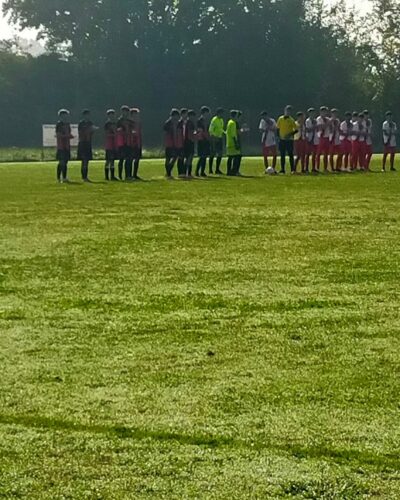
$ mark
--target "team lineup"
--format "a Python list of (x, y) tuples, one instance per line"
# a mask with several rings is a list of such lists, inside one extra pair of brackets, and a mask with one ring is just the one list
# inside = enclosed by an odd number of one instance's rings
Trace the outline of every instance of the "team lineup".
[[(305, 113), (300, 111), (293, 118), (291, 106), (286, 106), (283, 115), (276, 120), (271, 117), (267, 111), (262, 111), (259, 125), (265, 174), (285, 174), (288, 159), (291, 174), (307, 174), (353, 172), (358, 171), (369, 172), (373, 149), (373, 124), (368, 112), (346, 112), (342, 121), (339, 117), (339, 111), (322, 106), (318, 114), (313, 107)], [(240, 176), (242, 156), (242, 135), (250, 130), (246, 125), (241, 123), (242, 112), (231, 110), (226, 121), (224, 109), (218, 108), (212, 118), (210, 107), (202, 106), (199, 117), (194, 110), (173, 108), (163, 127), (165, 152), (165, 176), (172, 180), (175, 166), (180, 178), (206, 177), (213, 174), (222, 175), (222, 162), (225, 152), (227, 157), (226, 176)], [(125, 180), (129, 181), (140, 180), (139, 171), (143, 142), (140, 109), (123, 105), (119, 118), (113, 109), (107, 110), (104, 128), (105, 138), (105, 179), (111, 181)], [(68, 164), (71, 158), (71, 138), (70, 111), (62, 108), (58, 113), (59, 120), (56, 126), (57, 150), (57, 182), (68, 182)], [(81, 162), (81, 174), (83, 182), (89, 182), (89, 163), (93, 158), (92, 145), (93, 135), (100, 129), (92, 123), (90, 111), (85, 109), (78, 127), (79, 138), (77, 159)], [(384, 149), (382, 171), (386, 171), (387, 159), (391, 159), (389, 169), (394, 172), (398, 129), (391, 112), (387, 111), (382, 127), (383, 145)], [(280, 171), (276, 170), (278, 153), (280, 157)], [(198, 159), (194, 168), (196, 150)]]

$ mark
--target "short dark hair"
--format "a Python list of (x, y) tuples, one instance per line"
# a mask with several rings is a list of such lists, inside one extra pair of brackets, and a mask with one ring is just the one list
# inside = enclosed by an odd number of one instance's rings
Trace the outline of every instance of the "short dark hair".
[(387, 111), (385, 114), (385, 116), (391, 116), (392, 114), (392, 112), (391, 111)]
[(85, 115), (90, 114), (90, 110), (89, 109), (85, 109), (82, 111), (82, 115)]
[(328, 108), (325, 106), (321, 106), (320, 109), (320, 111), (328, 111)]
[(201, 114), (208, 113), (210, 113), (210, 108), (207, 106), (202, 106), (201, 109)]
[(236, 110), (231, 110), (230, 112), (230, 116), (233, 118), (237, 117), (238, 113), (238, 111)]
[(171, 113), (170, 111), (170, 116), (180, 116), (180, 113), (178, 109), (176, 108), (172, 108)]
[(300, 111), (296, 113), (296, 115), (297, 117), (304, 116), (304, 112)]
[(307, 112), (310, 113), (315, 112), (315, 108), (311, 108), (313, 107), (309, 108)]
[(332, 110), (331, 108), (331, 113), (338, 113), (338, 109), (337, 108), (333, 108)]
[(188, 109), (186, 108), (181, 108), (180, 110), (180, 114), (186, 114), (188, 113)]
[(268, 116), (268, 112), (265, 110), (261, 112), (260, 116)]
[(358, 114), (359, 119), (360, 118), (364, 118), (364, 112), (363, 114), (362, 112)]
[(363, 113), (365, 116), (367, 114), (368, 116), (369, 112), (368, 110), (364, 110)]
[(108, 109), (106, 113), (107, 115), (114, 114), (115, 114), (115, 110), (113, 109)]
[(346, 111), (345, 114), (346, 118), (347, 116), (351, 117), (352, 115), (353, 114), (349, 111)]
[(121, 106), (120, 110), (122, 111), (120, 112), (125, 111), (130, 111), (130, 107), (126, 105), (122, 105), (124, 106)]
[(58, 112), (58, 116), (67, 115), (71, 114), (70, 113), (67, 109), (60, 109)]
[(191, 109), (191, 110), (188, 111), (188, 116), (196, 116), (196, 112), (195, 111)]

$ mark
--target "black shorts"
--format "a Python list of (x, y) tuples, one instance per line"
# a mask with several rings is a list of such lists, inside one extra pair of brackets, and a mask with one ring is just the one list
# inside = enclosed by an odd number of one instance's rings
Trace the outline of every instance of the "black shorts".
[(93, 159), (93, 157), (92, 146), (90, 142), (86, 141), (80, 141), (78, 145), (78, 152), (77, 159), (81, 161), (89, 161)]
[(57, 162), (58, 161), (62, 163), (67, 163), (71, 158), (71, 154), (70, 150), (64, 150), (58, 149), (56, 155)]
[(184, 148), (184, 157), (187, 158), (193, 156), (194, 156), (195, 150), (195, 146), (194, 142), (190, 141), (185, 141)]
[(123, 146), (118, 148), (118, 158), (122, 160), (131, 160), (133, 157), (133, 148), (130, 146)]
[(223, 138), (219, 138), (213, 137), (211, 140), (211, 156), (216, 157), (222, 157), (223, 155), (223, 151), (224, 147)]
[(165, 150), (165, 157), (168, 158), (177, 158), (178, 156), (178, 151), (176, 148), (170, 147), (166, 147)]
[(204, 158), (206, 158), (210, 156), (211, 152), (210, 141), (205, 139), (206, 140), (200, 140), (198, 143), (198, 156)]
[(142, 148), (138, 146), (137, 146), (133, 148), (133, 158), (136, 160), (138, 160), (142, 158)]
[(114, 150), (106, 150), (105, 153), (106, 160), (107, 162), (114, 161), (117, 159), (118, 159), (118, 153), (117, 151), (113, 149)]

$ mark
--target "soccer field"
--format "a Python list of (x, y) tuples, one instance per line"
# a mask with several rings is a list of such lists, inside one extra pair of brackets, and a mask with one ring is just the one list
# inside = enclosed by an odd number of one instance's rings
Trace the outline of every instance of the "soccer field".
[[(263, 177), (262, 159), (244, 161), (245, 178), (216, 178), (189, 181), (164, 181), (162, 162), (143, 162), (140, 174), (150, 181), (137, 183), (104, 183), (102, 162), (92, 164), (93, 184), (57, 185), (54, 164), (0, 164), (0, 497), (31, 499), (226, 499), (313, 498), (317, 499), (400, 498), (400, 352), (399, 348), (400, 250), (400, 175), (379, 173), (309, 177), (295, 176)], [(71, 164), (70, 178), (79, 179), (79, 165)]]

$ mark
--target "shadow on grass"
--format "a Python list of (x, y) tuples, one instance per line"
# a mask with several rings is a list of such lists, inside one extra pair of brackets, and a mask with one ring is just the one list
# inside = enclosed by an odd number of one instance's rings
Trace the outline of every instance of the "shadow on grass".
[(9, 415), (0, 415), (0, 424), (5, 425), (18, 425), (30, 428), (42, 429), (46, 429), (54, 431), (61, 431), (78, 432), (96, 434), (113, 435), (121, 439), (129, 439), (140, 440), (153, 439), (159, 441), (175, 441), (181, 444), (186, 445), (207, 446), (214, 447), (234, 444), (233, 439), (222, 437), (215, 437), (204, 435), (188, 435), (165, 431), (154, 431), (134, 428), (132, 427), (95, 424), (85, 424), (64, 420), (47, 417), (22, 415), (13, 416)]
[(32, 428), (56, 431), (78, 432), (114, 436), (121, 439), (146, 440), (150, 439), (162, 442), (176, 442), (182, 445), (205, 446), (217, 448), (225, 446), (238, 449), (242, 448), (254, 450), (254, 452), (266, 450), (282, 454), (287, 454), (298, 459), (317, 460), (329, 460), (341, 464), (351, 464), (355, 466), (370, 466), (380, 471), (396, 471), (400, 469), (400, 455), (393, 453), (378, 454), (370, 451), (362, 451), (355, 449), (348, 449), (328, 447), (322, 444), (318, 446), (304, 446), (293, 443), (273, 443), (267, 440), (262, 440), (250, 442), (246, 440), (217, 436), (203, 435), (205, 434), (190, 435), (160, 430), (156, 431), (116, 425), (94, 424), (86, 424), (48, 417), (21, 415), (0, 415), (0, 425), (17, 425)]

